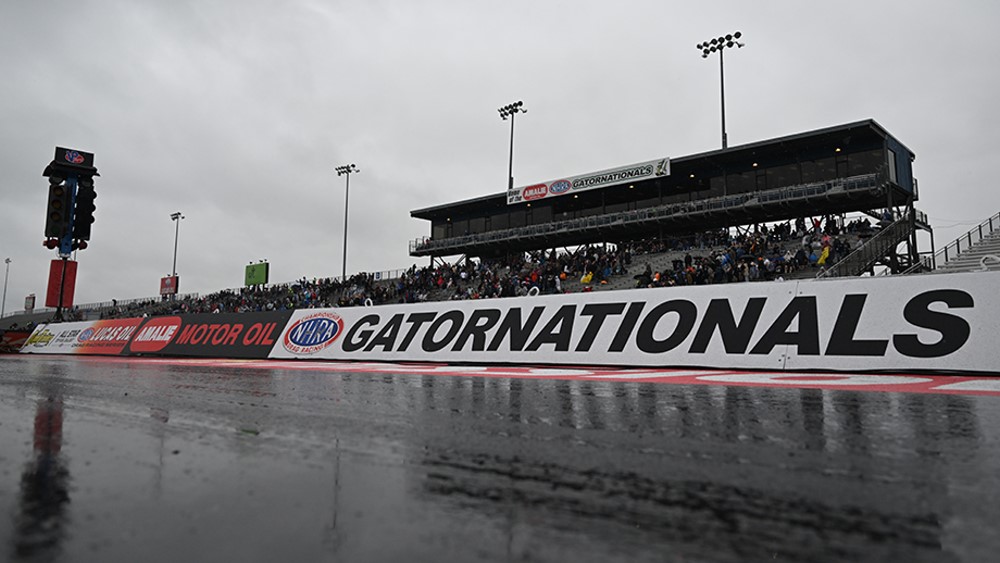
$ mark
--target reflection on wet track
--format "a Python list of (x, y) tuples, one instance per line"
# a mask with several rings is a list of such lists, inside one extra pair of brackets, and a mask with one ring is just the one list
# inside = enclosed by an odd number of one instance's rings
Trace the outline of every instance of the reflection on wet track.
[(0, 356), (0, 560), (29, 561), (838, 561), (991, 561), (1000, 546), (994, 527), (1000, 513), (1000, 397), (990, 396), (652, 383), (644, 381), (444, 376), (405, 372), (320, 372), (175, 362)]

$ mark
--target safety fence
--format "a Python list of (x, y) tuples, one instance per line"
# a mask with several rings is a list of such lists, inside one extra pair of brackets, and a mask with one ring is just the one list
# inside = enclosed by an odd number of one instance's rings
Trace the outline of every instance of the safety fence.
[[(77, 304), (72, 307), (72, 310), (82, 314), (105, 311), (116, 308), (137, 304), (153, 302), (159, 302), (163, 300), (162, 296), (136, 298), (98, 302)], [(2, 316), (7, 317), (26, 315), (34, 315), (50, 313), (54, 314), (57, 308), (47, 307), (39, 307), (31, 310), (19, 310), (7, 312)], [(176, 300), (198, 299), (199, 293), (187, 293), (175, 295)]]

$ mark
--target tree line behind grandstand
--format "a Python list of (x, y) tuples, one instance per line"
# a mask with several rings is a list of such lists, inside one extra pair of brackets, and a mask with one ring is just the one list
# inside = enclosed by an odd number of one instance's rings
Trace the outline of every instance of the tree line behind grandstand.
[(334, 278), (302, 279), (289, 283), (224, 290), (207, 295), (178, 300), (147, 300), (120, 306), (115, 302), (100, 313), (101, 318), (119, 318), (197, 313), (250, 312), (455, 300), (525, 296), (535, 292), (549, 294), (623, 288), (662, 287), (781, 280), (791, 277), (812, 277), (843, 258), (892, 217), (891, 212), (875, 225), (865, 216), (846, 222), (843, 216), (804, 218), (782, 223), (702, 232), (687, 236), (644, 240), (614, 244), (587, 245), (572, 249), (547, 249), (495, 259), (463, 259), (454, 264), (444, 262), (419, 268), (415, 264), (394, 279), (378, 280), (372, 273), (357, 273), (344, 281)]

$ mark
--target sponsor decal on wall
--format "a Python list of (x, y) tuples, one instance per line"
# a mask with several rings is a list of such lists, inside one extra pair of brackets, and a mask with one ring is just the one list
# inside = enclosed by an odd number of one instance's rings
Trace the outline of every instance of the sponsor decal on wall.
[(508, 190), (507, 199), (508, 205), (531, 201), (586, 190), (630, 183), (656, 177), (670, 175), (670, 158), (665, 158), (659, 159), (582, 175), (569, 177), (515, 188)]
[(66, 354), (89, 354), (118, 355), (130, 341), (142, 319), (118, 319), (108, 320), (62, 323), (53, 323), (37, 327), (21, 350), (24, 353)]
[(7, 330), (5, 331), (0, 331), (0, 351), (14, 350), (18, 350), (24, 345), (31, 334), (29, 331), (11, 330)]
[(149, 318), (143, 323), (128, 346), (127, 354), (150, 354), (175, 356), (219, 357), (242, 358), (265, 358), (279, 338), (290, 317), (292, 312), (269, 312), (265, 313), (243, 313), (199, 314)]
[(340, 316), (331, 311), (319, 311), (307, 315), (292, 322), (283, 333), (282, 344), (285, 350), (298, 355), (310, 355), (321, 351), (332, 345), (343, 332), (344, 323)]
[(266, 358), (280, 338), (292, 312), (280, 312), (231, 314), (202, 314), (51, 324), (38, 326), (21, 349), (22, 353), (185, 356), (231, 358)]
[(47, 347), (55, 337), (55, 335), (48, 327), (48, 325), (38, 325), (25, 342), (21, 351), (24, 352), (31, 351), (28, 349), (42, 349)]
[[(992, 337), (1000, 331), (1000, 300), (993, 299), (990, 287), (1000, 282), (1000, 272), (872, 279), (761, 283), (633, 290), (527, 298), (417, 304), (336, 310), (343, 323), (343, 334), (310, 329), (317, 346), (286, 330), (281, 341), (303, 340), (303, 347), (276, 346), (270, 357), (363, 360), (707, 367), (782, 370), (794, 369), (871, 370), (908, 369), (994, 371), (999, 367)], [(301, 326), (307, 316), (322, 314), (312, 310), (294, 312), (289, 328)]]

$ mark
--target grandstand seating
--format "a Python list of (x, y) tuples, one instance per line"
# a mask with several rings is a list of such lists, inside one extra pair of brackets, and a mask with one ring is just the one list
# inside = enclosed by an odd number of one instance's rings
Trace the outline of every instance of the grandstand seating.
[(935, 271), (940, 273), (987, 270), (1000, 270), (1000, 229), (983, 238), (956, 257), (939, 266)]

